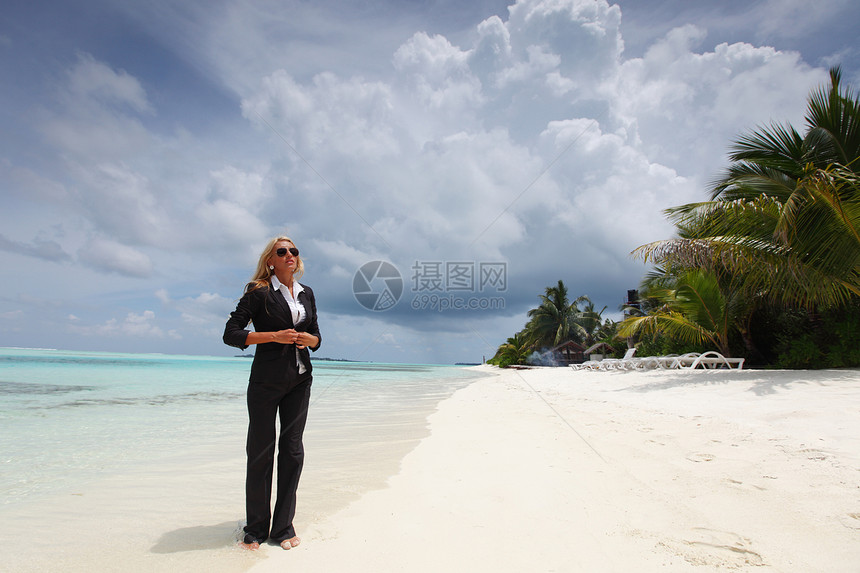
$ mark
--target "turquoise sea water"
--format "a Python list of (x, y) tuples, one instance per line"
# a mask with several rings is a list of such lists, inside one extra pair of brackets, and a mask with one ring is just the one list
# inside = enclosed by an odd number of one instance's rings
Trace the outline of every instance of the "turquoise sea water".
[[(224, 456), (242, 455), (246, 428), (245, 391), (251, 362), (249, 358), (129, 354), (0, 348), (0, 499), (3, 505), (25, 503), (53, 493), (70, 490), (105, 475), (118, 473), (132, 465), (152, 463), (168, 452), (176, 457), (213, 448), (225, 449)], [(398, 438), (417, 440), (425, 418), (437, 403), (480, 375), (459, 367), (316, 361), (314, 365), (314, 381), (306, 440), (317, 464), (317, 474), (343, 475), (342, 463), (358, 446), (371, 453), (375, 442), (388, 449)]]

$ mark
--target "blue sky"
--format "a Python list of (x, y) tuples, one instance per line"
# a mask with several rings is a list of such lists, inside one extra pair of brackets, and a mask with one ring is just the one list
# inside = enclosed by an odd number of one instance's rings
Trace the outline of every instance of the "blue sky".
[[(0, 87), (0, 346), (220, 355), (235, 353), (220, 342), (221, 331), (267, 238), (285, 232), (294, 238), (306, 261), (305, 282), (317, 292), (324, 343), (319, 355), (377, 361), (447, 363), (480, 361), (523, 324), (545, 287), (564, 279), (573, 297), (586, 294), (611, 317), (648, 269), (628, 255), (636, 246), (672, 235), (662, 209), (706, 198), (708, 185), (720, 172), (733, 137), (774, 120), (802, 127), (806, 94), (827, 80), (827, 68), (840, 63), (849, 84), (860, 84), (857, 10), (846, 0), (810, 4), (792, 0), (736, 2), (558, 0), (398, 2), (188, 1), (15, 2), (0, 13), (0, 58), (5, 78)], [(382, 312), (365, 309), (352, 294), (357, 269), (371, 261), (388, 261), (401, 273), (403, 288), (398, 304)], [(376, 293), (387, 285), (377, 278), (371, 285)], [(443, 305), (474, 305), (462, 311)]]

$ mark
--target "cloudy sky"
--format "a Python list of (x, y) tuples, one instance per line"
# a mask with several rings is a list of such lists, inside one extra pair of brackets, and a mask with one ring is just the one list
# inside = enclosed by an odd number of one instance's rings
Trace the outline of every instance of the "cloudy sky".
[[(324, 342), (318, 356), (411, 363), (479, 362), (519, 328), (545, 288), (563, 279), (573, 297), (585, 294), (614, 319), (628, 289), (636, 288), (647, 268), (628, 253), (643, 243), (672, 236), (663, 209), (706, 198), (707, 185), (724, 169), (727, 147), (738, 134), (769, 122), (789, 122), (802, 129), (806, 95), (827, 80), (827, 68), (840, 63), (850, 84), (860, 86), (858, 12), (850, 0), (700, 0), (518, 0), (370, 0), (366, 2), (270, 0), (97, 0), (8, 2), (0, 16), (0, 305), (0, 346), (217, 355), (235, 354), (220, 341), (223, 327), (269, 236), (292, 235), (306, 262), (304, 282), (315, 290)], [(353, 294), (359, 269), (372, 280), (358, 287), (376, 295), (391, 289), (398, 303), (383, 310), (366, 309)], [(374, 261), (388, 261), (403, 283), (373, 276)]]

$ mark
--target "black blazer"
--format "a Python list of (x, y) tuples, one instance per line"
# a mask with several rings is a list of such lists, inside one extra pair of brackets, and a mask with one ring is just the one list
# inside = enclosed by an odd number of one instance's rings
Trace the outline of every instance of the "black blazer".
[[(293, 324), (292, 313), (283, 295), (270, 285), (245, 292), (226, 324), (223, 339), (225, 344), (245, 350), (248, 346), (246, 342), (249, 322), (253, 322), (254, 330), (258, 332), (277, 331), (292, 328), (315, 335), (319, 338), (318, 344), (310, 350), (316, 351), (321, 343), (314, 295), (310, 287), (302, 284), (303, 290), (298, 296), (306, 311), (306, 318), (297, 326)], [(308, 348), (299, 349), (299, 356), (307, 371), (299, 378), (295, 345), (270, 342), (257, 345), (251, 369), (250, 383), (269, 383), (290, 388), (310, 377), (312, 369)]]

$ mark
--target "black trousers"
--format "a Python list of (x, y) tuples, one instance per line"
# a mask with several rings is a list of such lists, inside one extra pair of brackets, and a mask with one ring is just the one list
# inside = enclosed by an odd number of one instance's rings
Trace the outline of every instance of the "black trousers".
[[(296, 509), (296, 493), (304, 461), (304, 451), (302, 438), (307, 418), (312, 378), (308, 378), (289, 390), (264, 383), (249, 383), (247, 398), (249, 417), (249, 426), (247, 439), (246, 508), (247, 524), (244, 529), (246, 543), (265, 541), (269, 537), (278, 542), (294, 537), (296, 533), (292, 523)], [(280, 417), (280, 434), (277, 440), (278, 448), (277, 496), (273, 515), (271, 511), (271, 497), (275, 444), (276, 440), (275, 425), (276, 416)]]

